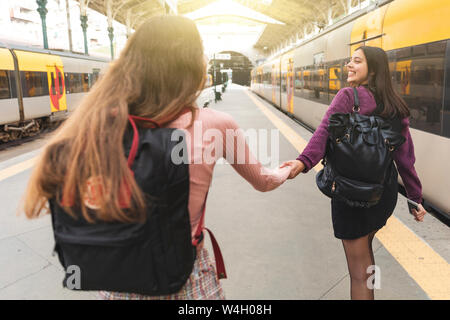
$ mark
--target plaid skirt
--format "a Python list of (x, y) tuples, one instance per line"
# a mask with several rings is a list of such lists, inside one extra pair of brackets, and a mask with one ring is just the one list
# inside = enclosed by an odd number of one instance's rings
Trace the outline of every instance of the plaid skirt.
[(185, 284), (179, 292), (169, 295), (153, 296), (149, 296), (138, 294), (117, 292), (99, 291), (99, 295), (98, 298), (104, 300), (224, 300), (225, 298), (220, 282), (218, 279), (215, 268), (212, 261), (210, 260), (208, 252), (204, 247), (197, 252), (197, 258), (194, 263), (193, 271)]

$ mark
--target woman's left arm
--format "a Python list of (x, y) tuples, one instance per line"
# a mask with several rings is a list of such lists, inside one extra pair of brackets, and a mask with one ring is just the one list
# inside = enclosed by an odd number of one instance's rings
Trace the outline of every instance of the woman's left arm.
[(411, 212), (414, 216), (416, 221), (423, 221), (426, 211), (422, 205), (422, 186), (414, 166), (415, 160), (414, 147), (409, 128), (409, 119), (406, 118), (402, 120), (403, 130), (402, 128), (402, 135), (407, 139), (394, 153), (394, 160), (397, 166), (398, 171), (402, 179), (407, 195), (408, 199), (415, 201), (419, 204), (418, 210), (412, 208)]
[(405, 187), (408, 198), (418, 203), (422, 203), (422, 186), (414, 166), (415, 162), (414, 146), (409, 129), (409, 118), (402, 119), (403, 130), (402, 128), (402, 134), (406, 139), (404, 143), (394, 152), (394, 160), (397, 166), (398, 171), (401, 177)]

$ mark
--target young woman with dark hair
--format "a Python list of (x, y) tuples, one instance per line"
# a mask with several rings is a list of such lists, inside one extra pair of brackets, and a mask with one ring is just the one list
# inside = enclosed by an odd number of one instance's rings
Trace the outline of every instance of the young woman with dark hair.
[[(375, 47), (364, 46), (357, 49), (353, 54), (348, 65), (348, 81), (351, 86), (340, 90), (336, 95), (317, 129), (304, 150), (296, 160), (288, 161), (282, 165), (294, 165), (289, 178), (294, 178), (301, 172), (306, 173), (318, 163), (325, 155), (327, 141), (329, 134), (327, 129), (330, 115), (338, 112), (351, 113), (354, 105), (354, 93), (352, 87), (356, 87), (360, 102), (360, 113), (366, 115), (375, 114), (393, 121), (401, 121), (402, 127), (402, 134), (407, 140), (394, 153), (394, 161), (404, 184), (409, 199), (419, 203), (418, 210), (411, 209), (417, 221), (422, 221), (426, 212), (421, 204), (422, 200), (421, 184), (414, 167), (415, 160), (413, 144), (409, 130), (409, 110), (403, 99), (394, 91), (391, 80), (387, 56), (383, 49)], [(371, 274), (367, 273), (368, 267), (375, 264), (372, 246), (372, 241), (377, 231), (385, 225), (387, 220), (393, 212), (397, 202), (398, 192), (398, 186), (397, 179), (388, 179), (384, 187), (384, 192), (380, 200), (376, 205), (369, 208), (354, 208), (336, 198), (332, 198), (331, 203), (333, 228), (335, 237), (342, 240), (347, 260), (351, 281), (351, 299), (374, 299), (373, 287), (367, 285), (367, 279)]]

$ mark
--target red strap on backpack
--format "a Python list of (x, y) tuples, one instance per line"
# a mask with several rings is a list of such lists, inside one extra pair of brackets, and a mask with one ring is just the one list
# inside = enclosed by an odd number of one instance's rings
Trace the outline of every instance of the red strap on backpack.
[(197, 246), (201, 238), (202, 233), (204, 229), (208, 231), (212, 243), (216, 264), (217, 275), (219, 279), (226, 279), (227, 277), (226, 271), (222, 254), (219, 246), (216, 239), (213, 234), (208, 228), (204, 227), (204, 221), (206, 205), (207, 193), (203, 207), (202, 215), (193, 239), (191, 243), (195, 246)]
[(128, 158), (127, 162), (130, 169), (135, 159), (137, 151), (139, 144), (139, 136), (138, 132), (137, 127), (134, 120), (145, 121), (150, 122), (153, 126), (154, 127), (159, 127), (159, 124), (153, 120), (147, 118), (130, 115), (128, 115), (128, 118), (132, 126), (134, 134), (133, 135), (133, 139), (132, 144)]

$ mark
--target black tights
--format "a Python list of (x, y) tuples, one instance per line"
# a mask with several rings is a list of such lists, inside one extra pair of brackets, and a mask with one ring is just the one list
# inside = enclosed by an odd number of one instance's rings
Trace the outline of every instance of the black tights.
[(372, 275), (367, 272), (367, 268), (372, 265), (375, 265), (374, 257), (372, 247), (372, 241), (375, 235), (378, 230), (377, 230), (365, 236), (352, 240), (342, 240), (347, 261), (351, 282), (351, 300), (374, 300), (374, 293), (373, 289), (370, 289), (367, 283), (367, 279)]

